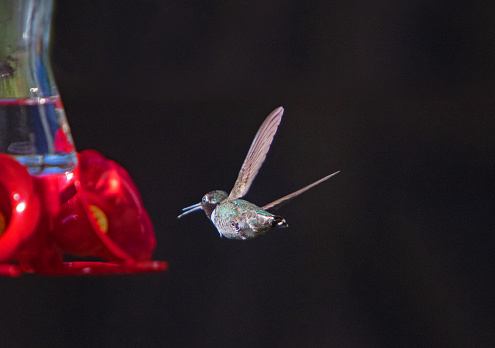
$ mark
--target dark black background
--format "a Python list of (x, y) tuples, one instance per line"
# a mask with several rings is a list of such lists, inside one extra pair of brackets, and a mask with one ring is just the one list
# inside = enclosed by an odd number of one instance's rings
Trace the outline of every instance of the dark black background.
[[(136, 181), (155, 226), (157, 246), (154, 258), (169, 261), (169, 271), (160, 274), (86, 277), (49, 277), (33, 275), (1, 279), (0, 347), (57, 346), (109, 347), (224, 346), (316, 347), (427, 346), (488, 346), (495, 343), (493, 286), (494, 264), (493, 210), (495, 83), (495, 6), (465, 1), (258, 1), (181, 1), (144, 1), (58, 2), (54, 13), (52, 51), (54, 71), (78, 151), (93, 148), (124, 166)], [(291, 226), (248, 241), (222, 240), (202, 212), (176, 221), (180, 208), (197, 202), (210, 189), (230, 190), (256, 130), (271, 110), (283, 104), (286, 112), (270, 152), (247, 198), (261, 206), (338, 169), (342, 173), (279, 210)]]

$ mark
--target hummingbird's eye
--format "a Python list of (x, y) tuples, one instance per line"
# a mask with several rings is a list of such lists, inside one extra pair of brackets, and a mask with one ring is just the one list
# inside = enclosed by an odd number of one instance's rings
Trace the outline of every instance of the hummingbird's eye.
[(205, 202), (207, 201), (206, 197), (203, 197), (202, 201)]

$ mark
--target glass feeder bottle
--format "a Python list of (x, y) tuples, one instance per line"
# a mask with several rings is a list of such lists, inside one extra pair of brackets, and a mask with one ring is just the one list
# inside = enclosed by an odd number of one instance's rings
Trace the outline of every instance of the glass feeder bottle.
[(53, 0), (1, 0), (0, 5), (0, 153), (5, 153), (13, 156), (26, 167), (31, 175), (41, 176), (72, 171), (77, 165), (77, 156), (63, 106), (52, 74), (49, 52), (50, 32)]

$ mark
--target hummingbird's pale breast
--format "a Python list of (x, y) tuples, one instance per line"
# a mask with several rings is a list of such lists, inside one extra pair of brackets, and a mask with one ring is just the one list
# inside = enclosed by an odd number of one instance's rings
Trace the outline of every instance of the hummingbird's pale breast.
[(231, 239), (250, 239), (256, 237), (257, 235), (266, 233), (271, 227), (287, 227), (285, 220), (279, 216), (270, 213), (250, 202), (240, 199), (226, 200), (217, 205), (211, 216), (211, 220), (214, 224), (221, 235)]

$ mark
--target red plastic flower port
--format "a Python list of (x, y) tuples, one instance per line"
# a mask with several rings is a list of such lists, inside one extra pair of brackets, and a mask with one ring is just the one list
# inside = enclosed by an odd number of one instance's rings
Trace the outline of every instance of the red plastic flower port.
[[(168, 265), (164, 262), (150, 260), (156, 243), (151, 222), (142, 202), (136, 187), (125, 170), (113, 161), (106, 159), (95, 151), (87, 150), (79, 153), (79, 167), (73, 172), (55, 176), (31, 177), (24, 168), (13, 159), (2, 154), (0, 158), (0, 168), (14, 168), (0, 172), (0, 231), (5, 230), (0, 236), (0, 275), (16, 275), (22, 272), (33, 272), (47, 274), (97, 274), (151, 272), (164, 270)], [(96, 257), (103, 261), (87, 261), (63, 262), (62, 254), (69, 254), (78, 257)], [(17, 205), (11, 201), (16, 197), (26, 197), (24, 210)], [(18, 187), (23, 187), (24, 191), (19, 191)]]
[(20, 274), (20, 268), (9, 263), (10, 260), (16, 260), (21, 263), (25, 261), (29, 258), (29, 253), (26, 254), (22, 247), (31, 239), (36, 231), (40, 215), (40, 202), (35, 192), (35, 188), (31, 177), (25, 168), (10, 156), (0, 154), (0, 262), (0, 275), (7, 275), (14, 276)]

